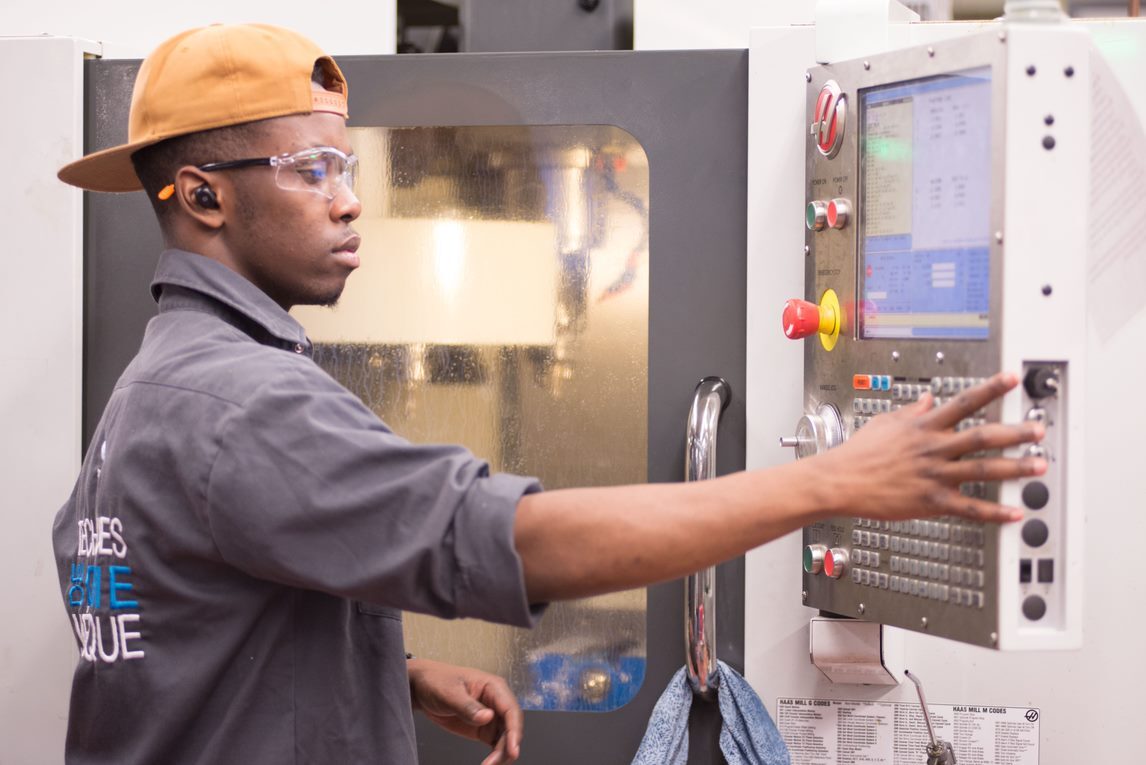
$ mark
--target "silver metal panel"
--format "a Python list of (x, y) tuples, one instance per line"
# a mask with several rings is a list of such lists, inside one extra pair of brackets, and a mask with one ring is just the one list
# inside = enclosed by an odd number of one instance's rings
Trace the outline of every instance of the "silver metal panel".
[[(805, 299), (816, 304), (827, 289), (836, 290), (843, 310), (838, 344), (828, 352), (814, 335), (805, 341), (805, 406), (811, 414), (827, 403), (837, 408), (843, 419), (845, 438), (853, 435), (876, 401), (892, 406), (907, 402), (893, 399), (891, 392), (853, 391), (852, 380), (854, 374), (890, 375), (900, 385), (930, 385), (933, 378), (976, 379), (992, 375), (1000, 368), (1002, 250), (993, 236), (990, 249), (989, 338), (982, 340), (858, 339), (858, 307), (860, 298), (859, 237), (864, 225), (861, 200), (860, 94), (864, 89), (986, 67), (991, 68), (991, 149), (992, 161), (990, 231), (1002, 231), (1004, 178), (1001, 156), (1006, 134), (1006, 44), (996, 34), (811, 69), (807, 92), (807, 112), (810, 126), (820, 90), (829, 80), (839, 83), (849, 106), (845, 132), (839, 152), (829, 160), (817, 149), (814, 135), (807, 136), (806, 200), (843, 197), (853, 201), (854, 219), (843, 229), (806, 232)], [(997, 597), (998, 526), (947, 521), (948, 540), (860, 525), (858, 519), (836, 518), (806, 528), (803, 542), (847, 549), (851, 554), (848, 572), (839, 580), (820, 575), (803, 574), (806, 604), (836, 614), (853, 616), (990, 647), (998, 622)], [(947, 567), (946, 578), (907, 574), (908, 581), (928, 584), (928, 594), (903, 593), (891, 591), (891, 539), (894, 535), (908, 542), (946, 544), (946, 555), (894, 554), (898, 557)], [(879, 565), (857, 567), (888, 577), (888, 588), (850, 579), (858, 557), (871, 552), (880, 553)], [(952, 532), (968, 530), (983, 544), (960, 545), (959, 560), (969, 553), (971, 564), (954, 563)], [(951, 590), (971, 591), (970, 604), (932, 597), (931, 584)], [(888, 535), (888, 547), (853, 544), (853, 531)], [(953, 584), (951, 568), (970, 571), (971, 582), (967, 587)], [(967, 488), (997, 499), (997, 486)], [(985, 420), (998, 421), (998, 404), (982, 413)], [(853, 412), (858, 397), (862, 411)], [(980, 551), (985, 564), (978, 565)]]

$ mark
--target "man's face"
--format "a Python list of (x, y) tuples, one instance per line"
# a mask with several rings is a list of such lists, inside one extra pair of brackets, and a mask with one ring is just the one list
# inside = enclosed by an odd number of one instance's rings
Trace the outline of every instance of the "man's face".
[[(275, 167), (253, 167), (218, 173), (221, 190), (232, 195), (229, 214), (221, 232), (231, 261), (227, 264), (265, 292), (286, 310), (295, 305), (333, 305), (339, 298), (350, 273), (357, 267), (359, 238), (350, 225), (362, 213), (359, 201), (351, 189), (342, 185), (332, 200), (312, 191), (283, 189), (275, 184)], [(339, 115), (318, 112), (269, 120), (264, 131), (253, 141), (244, 157), (219, 157), (219, 161), (249, 157), (274, 156), (326, 145), (351, 154), (345, 122)], [(280, 172), (294, 172), (288, 167)]]

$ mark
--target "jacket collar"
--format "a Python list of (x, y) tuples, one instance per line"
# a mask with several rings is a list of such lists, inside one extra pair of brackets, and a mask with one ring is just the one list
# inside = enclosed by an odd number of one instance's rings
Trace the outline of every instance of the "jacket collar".
[[(170, 248), (161, 254), (151, 286), (152, 295), (158, 304), (160, 313), (178, 308), (192, 307), (222, 316), (219, 310), (224, 306), (262, 328), (267, 334), (289, 346), (302, 346), (308, 353), (312, 347), (304, 328), (265, 293), (248, 280), (229, 268), (209, 258), (191, 252)], [(164, 288), (169, 285), (184, 288), (164, 293)]]

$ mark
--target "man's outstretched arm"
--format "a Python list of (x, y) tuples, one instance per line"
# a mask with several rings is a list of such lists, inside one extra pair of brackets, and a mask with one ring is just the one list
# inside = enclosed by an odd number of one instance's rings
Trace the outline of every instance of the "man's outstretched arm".
[(936, 409), (929, 394), (914, 404), (876, 418), (858, 434), (826, 454), (771, 469), (743, 472), (704, 482), (558, 490), (527, 495), (518, 504), (514, 530), (530, 602), (537, 603), (594, 595), (677, 578), (733, 557), (815, 521), (840, 514), (892, 520), (952, 514), (990, 523), (1019, 520), (1021, 511), (959, 494), (959, 484), (971, 481), (996, 481), (1043, 474), (1047, 468), (1044, 459), (991, 457), (959, 458), (985, 451), (995, 451), (1042, 439), (1045, 429), (1035, 422), (1018, 425), (990, 424), (956, 433), (953, 426), (1018, 385), (1013, 374), (1000, 374)]

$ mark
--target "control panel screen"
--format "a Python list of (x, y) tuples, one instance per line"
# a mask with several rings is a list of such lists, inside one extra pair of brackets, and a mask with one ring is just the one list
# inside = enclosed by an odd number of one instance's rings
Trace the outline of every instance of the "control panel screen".
[(989, 328), (991, 165), (991, 69), (986, 67), (861, 91), (860, 276), (860, 337), (965, 340), (987, 340)]

